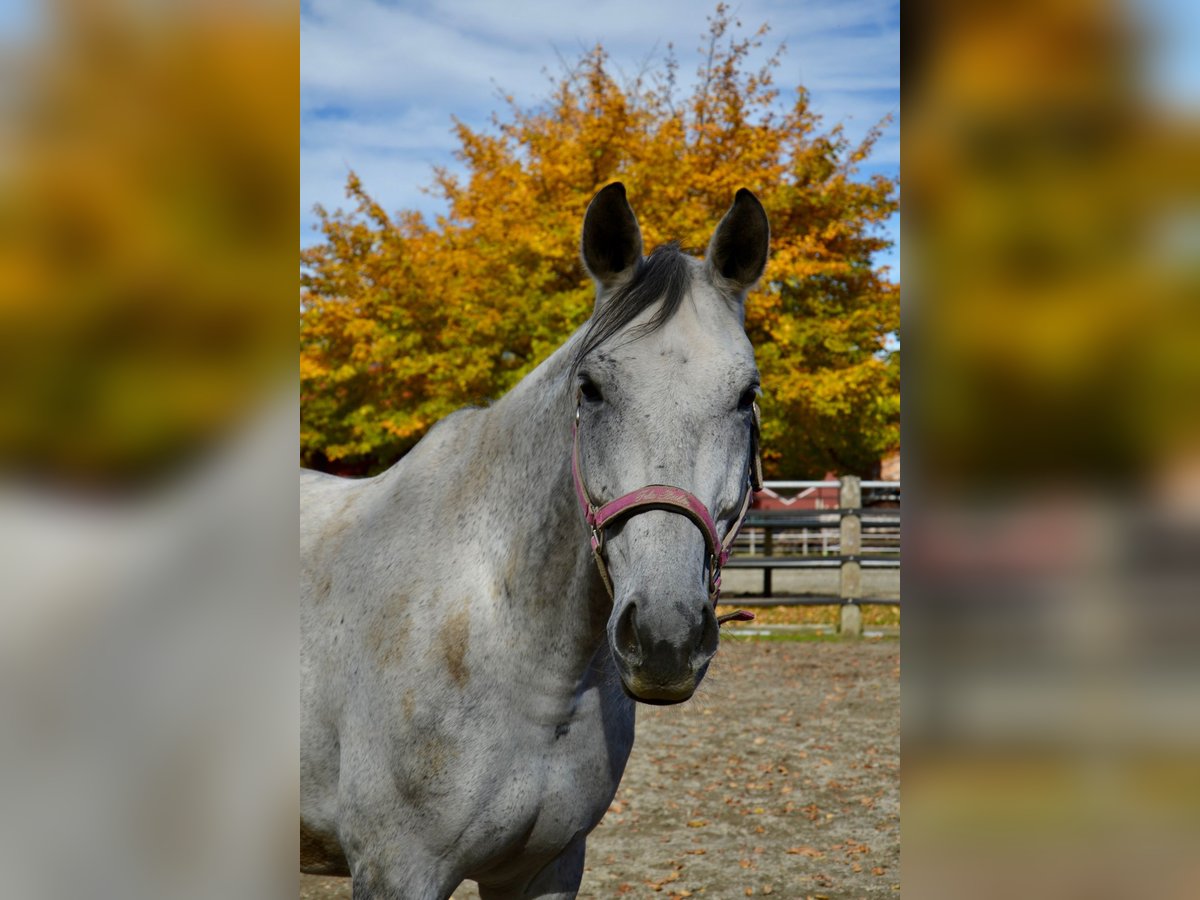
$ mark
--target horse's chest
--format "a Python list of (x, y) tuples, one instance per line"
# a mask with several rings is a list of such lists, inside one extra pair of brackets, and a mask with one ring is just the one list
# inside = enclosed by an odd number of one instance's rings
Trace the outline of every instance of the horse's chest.
[(500, 854), (519, 866), (516, 858), (535, 859), (557, 855), (576, 835), (588, 833), (601, 820), (616, 792), (633, 739), (632, 721), (606, 720), (598, 712), (578, 714), (555, 724), (529, 724), (522, 729), (522, 738), (514, 742), (511, 755), (493, 771), (506, 771), (505, 783), (490, 799), (489, 808), (480, 819), (492, 821), (493, 829), (489, 846), (510, 848)]
[(622, 739), (610, 722), (608, 727), (597, 718), (578, 718), (555, 725), (541, 747), (531, 753), (520, 763), (532, 783), (540, 785), (539, 795), (531, 799), (536, 806), (539, 820), (548, 824), (558, 823), (573, 830), (592, 827), (604, 813), (617, 789), (632, 738)]
[(607, 741), (602, 726), (575, 722), (557, 726), (553, 744), (545, 748), (540, 760), (542, 769), (546, 774), (542, 803), (543, 809), (554, 808), (578, 809), (582, 807), (586, 815), (598, 817), (606, 810), (617, 789), (628, 749), (618, 743), (614, 746), (610, 735)]

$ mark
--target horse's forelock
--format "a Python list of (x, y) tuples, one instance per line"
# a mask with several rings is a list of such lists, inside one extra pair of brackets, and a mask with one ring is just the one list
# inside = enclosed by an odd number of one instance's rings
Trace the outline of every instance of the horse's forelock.
[(588, 354), (625, 328), (644, 311), (656, 303), (660, 304), (654, 315), (630, 334), (630, 340), (652, 333), (660, 328), (674, 316), (688, 291), (691, 278), (690, 258), (681, 251), (678, 241), (673, 241), (655, 248), (639, 265), (632, 279), (606, 298), (588, 324), (572, 360), (571, 372), (575, 372)]

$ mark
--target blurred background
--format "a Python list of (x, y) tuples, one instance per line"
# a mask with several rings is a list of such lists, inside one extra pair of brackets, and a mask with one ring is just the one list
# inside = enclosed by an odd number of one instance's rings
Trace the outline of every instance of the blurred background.
[(904, 533), (903, 886), (912, 897), (1196, 897), (1200, 889), (1200, 653), (1200, 165), (1200, 76), (1196, 6), (1188, 3), (1018, 2), (921, 2), (904, 5), (904, 103), (905, 272), (902, 319), (908, 364), (902, 383), (909, 510)]
[(296, 625), (295, 375), (298, 26), (290, 3), (19, 1), (0, 5), (0, 717), (0, 894), (11, 897), (265, 897), (276, 891), (294, 896)]

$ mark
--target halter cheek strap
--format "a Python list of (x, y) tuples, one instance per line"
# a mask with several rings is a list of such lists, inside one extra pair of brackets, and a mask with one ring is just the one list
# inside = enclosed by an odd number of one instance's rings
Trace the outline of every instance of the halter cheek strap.
[[(709, 576), (709, 598), (715, 607), (719, 599), (722, 569), (727, 561), (734, 541), (748, 511), (753, 493), (762, 487), (759, 447), (759, 411), (756, 403), (753, 409), (751, 458), (748, 489), (744, 493), (741, 509), (723, 541), (719, 539), (717, 527), (706, 506), (693, 494), (679, 487), (659, 484), (646, 485), (600, 506), (593, 502), (584, 485), (579, 462), (579, 408), (573, 424), (572, 474), (575, 491), (586, 521), (591, 530), (591, 548), (602, 580), (611, 598), (615, 599), (615, 593), (604, 555), (605, 528), (620, 521), (651, 510), (661, 510), (685, 516), (700, 530), (705, 542)], [(718, 617), (718, 623), (733, 620), (744, 621), (754, 619), (753, 614), (742, 610)]]

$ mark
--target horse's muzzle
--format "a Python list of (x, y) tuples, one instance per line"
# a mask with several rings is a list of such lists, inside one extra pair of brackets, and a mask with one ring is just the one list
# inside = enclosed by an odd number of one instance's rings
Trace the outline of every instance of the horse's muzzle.
[(610, 647), (625, 692), (636, 701), (659, 705), (683, 702), (691, 697), (705, 673), (719, 642), (718, 624), (712, 608), (705, 603), (697, 612), (695, 607), (685, 611), (678, 608), (665, 615), (654, 615), (644, 597), (634, 596), (625, 603), (609, 622)]

